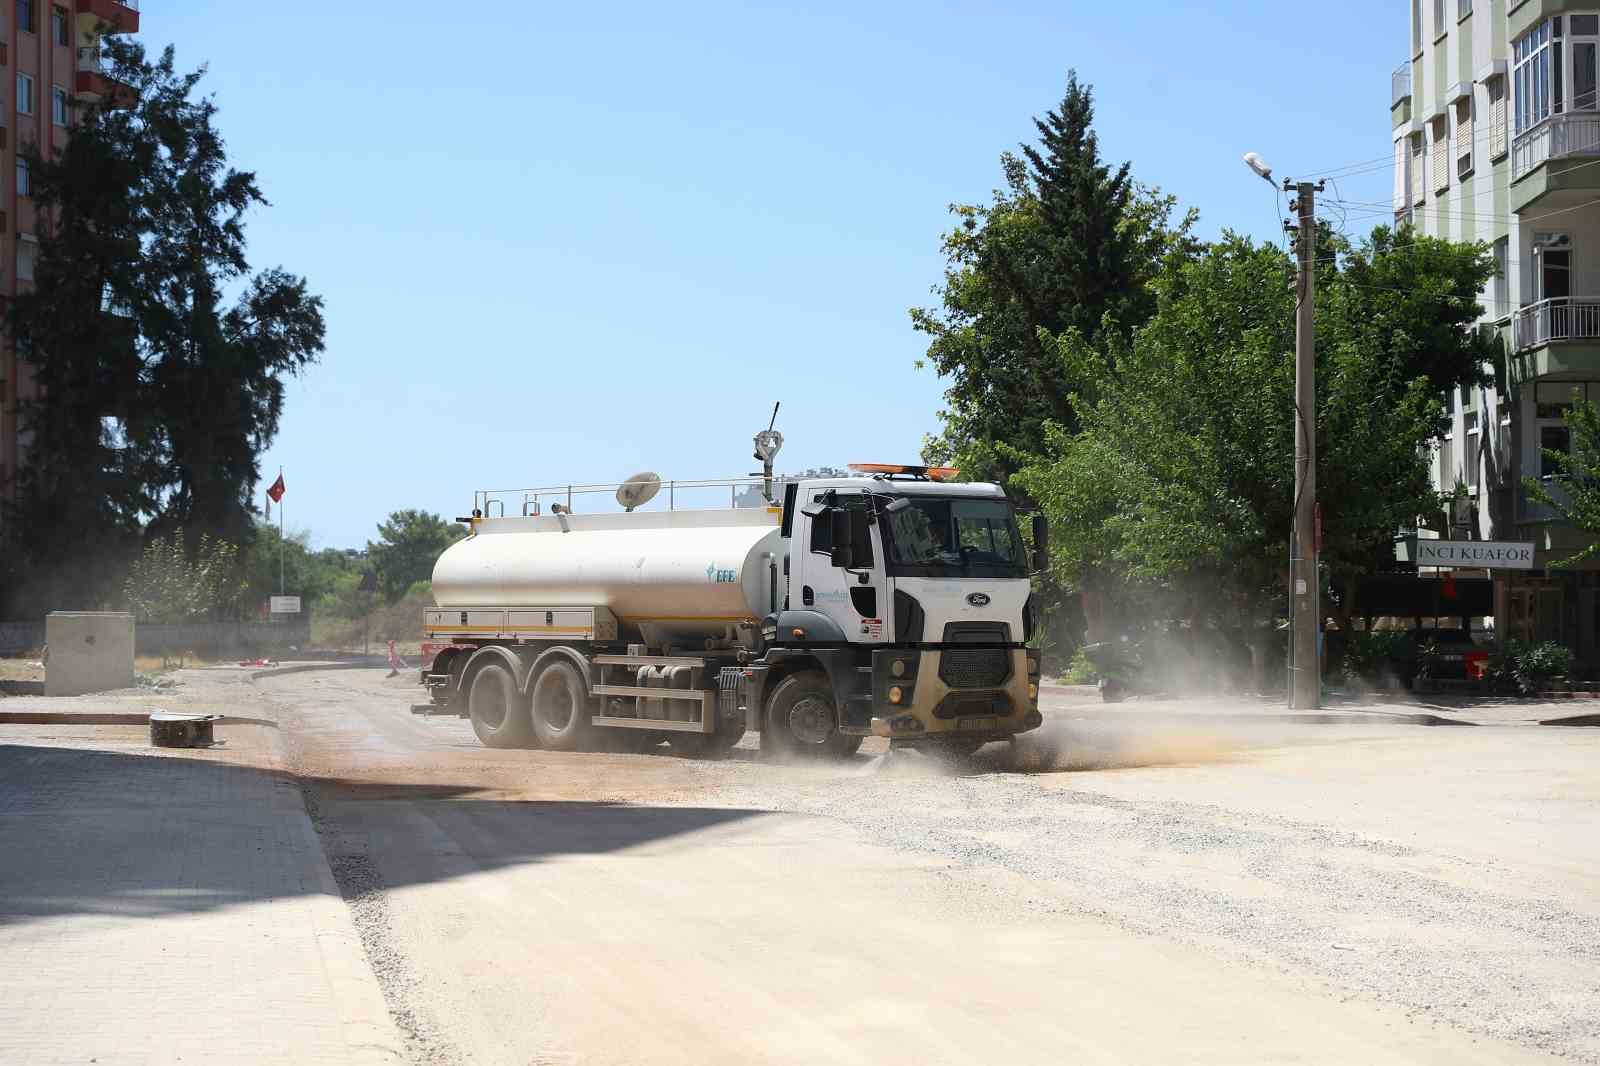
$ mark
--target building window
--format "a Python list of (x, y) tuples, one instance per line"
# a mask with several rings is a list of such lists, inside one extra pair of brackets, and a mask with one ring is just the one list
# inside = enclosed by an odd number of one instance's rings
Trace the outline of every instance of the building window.
[(1445, 11), (1445, 0), (1434, 0), (1433, 7), (1433, 34), (1436, 39), (1446, 33)]
[(1456, 113), (1456, 172), (1458, 179), (1467, 177), (1473, 171), (1474, 117), (1475, 98), (1472, 94), (1457, 101), (1454, 109)]
[(16, 104), (18, 113), (32, 115), (35, 109), (34, 88), (34, 80), (30, 75), (19, 73), (17, 77), (17, 99)]
[(1425, 162), (1423, 136), (1420, 132), (1411, 135), (1411, 202), (1413, 206), (1422, 204), (1425, 199)]
[(31, 163), (26, 157), (19, 155), (15, 162), (16, 186), (16, 194), (20, 197), (32, 197), (31, 178)]
[(37, 17), (35, 0), (17, 0), (16, 9), (17, 25), (20, 30), (32, 33), (37, 32)]
[(1510, 314), (1509, 280), (1508, 276), (1509, 258), (1509, 237), (1502, 237), (1494, 242), (1493, 249), (1495, 271), (1491, 281), (1492, 314), (1497, 318), (1505, 317)]
[(1486, 82), (1490, 113), (1489, 154), (1491, 160), (1505, 156), (1508, 150), (1507, 120), (1508, 114), (1506, 95), (1506, 79), (1502, 76), (1496, 76)]
[[(1539, 300), (1563, 299), (1571, 296), (1571, 247), (1550, 246), (1554, 242), (1547, 238), (1547, 243), (1538, 249), (1539, 271)], [(1560, 240), (1559, 236), (1555, 236), (1553, 240)]]
[(1470, 410), (1464, 413), (1465, 432), (1464, 436), (1465, 444), (1464, 459), (1466, 487), (1474, 491), (1478, 489), (1480, 481), (1480, 458), (1481, 454), (1480, 415), (1477, 410)]
[(1413, 55), (1420, 54), (1422, 50), (1423, 35), (1421, 21), (1421, 0), (1412, 0), (1411, 12), (1412, 16)]
[(1449, 115), (1443, 115), (1432, 121), (1432, 156), (1431, 165), (1433, 172), (1433, 186), (1436, 192), (1444, 192), (1449, 188), (1450, 182), (1449, 151)]
[(55, 44), (64, 47), (70, 47), (71, 43), (69, 14), (65, 8), (52, 4), (52, 37)]
[(68, 92), (60, 86), (52, 86), (52, 119), (55, 125), (63, 127), (69, 125), (70, 111), (70, 98)]
[(1458, 20), (1469, 16), (1472, 12), (1472, 0), (1458, 0), (1457, 7), (1457, 14)]
[(17, 280), (29, 282), (34, 280), (37, 245), (33, 240), (19, 239), (17, 247)]
[(1574, 111), (1593, 112), (1597, 110), (1597, 59), (1600, 55), (1600, 14), (1579, 14), (1551, 18), (1537, 26), (1513, 44), (1513, 106), (1515, 130), (1519, 134), (1556, 115)]
[(1560, 472), (1556, 460), (1548, 453), (1553, 451), (1564, 454), (1570, 454), (1570, 430), (1564, 425), (1549, 425), (1540, 427), (1540, 477), (1547, 478), (1558, 476)]

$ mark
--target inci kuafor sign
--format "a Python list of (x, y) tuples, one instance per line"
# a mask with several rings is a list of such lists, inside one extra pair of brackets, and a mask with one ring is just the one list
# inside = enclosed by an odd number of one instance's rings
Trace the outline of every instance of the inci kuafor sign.
[(1491, 568), (1532, 569), (1534, 565), (1534, 547), (1533, 543), (1474, 541), (1454, 541), (1423, 539), (1416, 540), (1416, 565), (1421, 566), (1456, 568)]

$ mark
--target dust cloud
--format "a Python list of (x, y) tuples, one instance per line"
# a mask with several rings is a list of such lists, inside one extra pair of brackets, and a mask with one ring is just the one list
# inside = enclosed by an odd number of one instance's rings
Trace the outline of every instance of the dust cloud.
[(1144, 768), (1197, 766), (1245, 760), (1254, 752), (1295, 743), (1311, 743), (1311, 736), (1284, 726), (1149, 719), (1122, 721), (1053, 721), (1008, 743), (991, 743), (967, 759), (923, 751), (898, 749), (872, 759), (861, 771), (871, 773), (964, 775), (974, 773), (1036, 774), (1109, 771)]

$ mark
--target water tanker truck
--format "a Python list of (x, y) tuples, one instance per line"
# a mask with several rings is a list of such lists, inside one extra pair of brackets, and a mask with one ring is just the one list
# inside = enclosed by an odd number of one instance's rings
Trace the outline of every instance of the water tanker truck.
[[(707, 753), (731, 748), (748, 731), (758, 732), (762, 749), (784, 755), (849, 755), (870, 735), (960, 754), (1040, 726), (1037, 652), (1026, 647), (1037, 625), (1028, 571), (1041, 568), (1045, 536), (1042, 518), (1034, 518), (1034, 557), (1026, 558), (1013, 507), (997, 485), (955, 482), (953, 470), (881, 465), (854, 466), (854, 475), (773, 482), (770, 461), (782, 439), (769, 429), (756, 442), (766, 472), (756, 481), (667, 482), (642, 474), (615, 489), (622, 511), (577, 514), (574, 501), (602, 486), (477, 493), (468, 536), (445, 550), (432, 573), (435, 606), (425, 609), (422, 677), (435, 711), (467, 717), (487, 747), (641, 750), (664, 741), (682, 752)], [(723, 491), (729, 505), (702, 510), (679, 505), (690, 489)]]

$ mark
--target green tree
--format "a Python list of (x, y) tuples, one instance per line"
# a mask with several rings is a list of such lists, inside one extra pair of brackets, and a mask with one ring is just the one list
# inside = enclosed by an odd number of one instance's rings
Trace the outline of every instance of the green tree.
[(34, 442), (6, 520), (12, 551), (36, 571), (61, 574), (54, 605), (93, 601), (106, 590), (105, 571), (125, 564), (143, 529), (169, 533), (184, 528), (242, 545), (253, 535), (252, 504), (260, 454), (277, 435), (285, 378), (303, 370), (323, 349), (321, 299), (310, 294), (303, 280), (275, 268), (252, 274), (245, 251), (245, 213), (265, 203), (254, 174), (229, 168), (212, 98), (196, 96), (201, 73), (177, 73), (171, 48), (152, 62), (138, 44), (108, 35), (102, 45), (113, 78), (132, 90), (80, 105), (79, 121), (61, 149), (47, 156), (31, 143), (18, 146), (31, 165), (40, 243), (35, 286), (14, 301), (6, 324), (42, 389), (22, 415)]
[(355, 571), (356, 562), (341, 551), (330, 549), (312, 551), (309, 547), (309, 534), (304, 531), (291, 531), (285, 536), (273, 525), (263, 522), (257, 524), (254, 540), (243, 558), (246, 607), (257, 609), (280, 590), (280, 564), (282, 569), (282, 588), (287, 594), (300, 596), (304, 610), (310, 611), (331, 597), (341, 576)]
[(1155, 304), (1146, 287), (1168, 259), (1192, 252), (1192, 212), (1174, 223), (1175, 200), (1132, 182), (1126, 162), (1114, 169), (1102, 161), (1093, 129), (1093, 93), (1073, 73), (1060, 106), (1035, 121), (1040, 143), (1001, 156), (1005, 185), (988, 205), (953, 205), (956, 227), (942, 239), (947, 271), (936, 289), (941, 307), (912, 309), (913, 326), (930, 337), (925, 360), (948, 382), (942, 432), (927, 442), (925, 458), (959, 465), (967, 477), (1003, 482), (1042, 447), (1046, 422), (1077, 428), (1074, 398), (1083, 384), (1073, 367), (1060, 363), (1050, 338), (1073, 332), (1102, 352), (1107, 334), (1129, 330), (1147, 318)]
[(1575, 390), (1572, 403), (1563, 417), (1569, 432), (1570, 450), (1542, 449), (1542, 456), (1555, 467), (1555, 477), (1549, 481), (1534, 477), (1525, 477), (1522, 482), (1529, 499), (1552, 509), (1568, 524), (1588, 538), (1589, 543), (1571, 556), (1553, 565), (1560, 567), (1570, 567), (1600, 553), (1600, 413)]
[(434, 564), (445, 549), (466, 534), (460, 525), (446, 521), (438, 515), (418, 510), (402, 510), (393, 513), (378, 526), (379, 540), (367, 545), (368, 558), (386, 601), (392, 604), (402, 599), (414, 584), (431, 581)]
[[(1163, 586), (1184, 612), (1222, 612), (1260, 622), (1280, 605), (1294, 494), (1294, 296), (1286, 281), (1289, 265), (1281, 251), (1231, 234), (1161, 280), (1156, 316), (1116, 351), (1116, 371), (1103, 370), (1092, 385), (1095, 400), (1082, 406), (1082, 429), (1051, 426), (1048, 454), (1018, 477), (1055, 518), (1057, 559), (1070, 578), (1101, 569), (1133, 583)], [(1441, 506), (1428, 478), (1425, 448), (1445, 430), (1444, 390), (1481, 378), (1485, 349), (1473, 329), (1477, 295), (1492, 269), (1486, 249), (1379, 230), (1358, 249), (1329, 239), (1330, 259), (1319, 268), (1317, 374), (1318, 496), (1323, 508), (1323, 562), (1344, 589), (1371, 571), (1395, 532)], [(1088, 375), (1102, 363), (1080, 338), (1068, 335), (1057, 342), (1061, 360)], [(1351, 603), (1333, 605), (1348, 618)]]
[(243, 587), (240, 577), (237, 546), (201, 535), (192, 550), (187, 544), (182, 530), (152, 539), (132, 564), (123, 589), (130, 609), (140, 620), (156, 623), (175, 623), (205, 618), (214, 620), (236, 618)]

